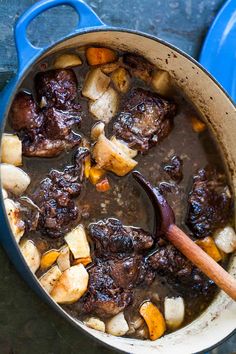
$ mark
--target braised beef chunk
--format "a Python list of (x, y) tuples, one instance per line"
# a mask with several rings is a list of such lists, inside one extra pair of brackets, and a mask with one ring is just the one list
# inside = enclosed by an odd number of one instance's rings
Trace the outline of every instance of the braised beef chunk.
[(83, 300), (83, 308), (84, 312), (97, 314), (98, 316), (105, 317), (109, 317), (118, 313), (128, 306), (132, 300), (132, 295), (131, 291), (123, 289), (116, 284), (114, 280), (109, 273), (109, 265), (98, 260), (94, 266), (89, 269), (89, 287), (87, 292)]
[(19, 92), (16, 96), (11, 107), (10, 115), (11, 123), (12, 127), (17, 131), (24, 130), (33, 130), (41, 127), (43, 120), (43, 116), (39, 108), (35, 102), (32, 95), (25, 92)]
[(89, 229), (89, 233), (91, 238), (95, 244), (95, 252), (96, 256), (103, 257), (109, 257), (115, 254), (117, 256), (123, 256), (123, 254), (141, 253), (148, 249), (152, 247), (153, 243), (153, 239), (151, 235), (147, 232), (139, 228), (124, 226), (122, 224), (119, 220), (111, 218), (94, 223), (90, 224)]
[(216, 229), (225, 226), (229, 220), (231, 214), (232, 202), (229, 188), (226, 182), (226, 177), (212, 169), (208, 168), (199, 170), (193, 181), (193, 185), (188, 200), (189, 206), (186, 223), (189, 228), (193, 233), (195, 237), (205, 237), (212, 234)]
[(163, 169), (173, 181), (175, 181), (178, 183), (182, 180), (183, 176), (183, 162), (179, 156), (173, 156), (169, 162), (164, 164)]
[(180, 289), (182, 288), (184, 292), (192, 290), (196, 293), (201, 293), (205, 294), (210, 291), (214, 283), (210, 280), (197, 268), (186, 258), (173, 246), (173, 245), (169, 244), (158, 248), (156, 252), (151, 256), (149, 258), (149, 264), (159, 275), (167, 276), (172, 284)]
[(79, 148), (75, 157), (75, 164), (72, 166), (67, 168), (62, 172), (52, 170), (47, 177), (41, 182), (39, 188), (34, 193), (32, 199), (39, 208), (40, 210), (39, 220), (37, 229), (46, 235), (53, 238), (62, 236), (71, 229), (73, 225), (78, 219), (79, 215), (79, 211), (73, 199), (79, 195), (81, 190), (84, 171), (84, 159), (88, 156), (89, 152), (86, 148)]
[(41, 72), (36, 75), (35, 80), (35, 86), (39, 103), (42, 99), (46, 101), (45, 102), (47, 107), (53, 107), (64, 110), (70, 108), (76, 109), (75, 100), (77, 96), (77, 80), (73, 70), (69, 69), (58, 69), (56, 70), (50, 70), (45, 72)]
[(151, 80), (153, 72), (154, 72), (155, 68), (155, 66), (148, 61), (142, 57), (134, 54), (126, 53), (123, 57), (123, 62), (127, 67), (131, 73), (133, 75), (137, 77), (142, 80), (146, 81), (147, 82)]
[(144, 152), (164, 138), (170, 133), (173, 125), (173, 118), (176, 112), (176, 105), (173, 103), (163, 99), (153, 92), (139, 88), (132, 90), (127, 99), (121, 112), (117, 117), (114, 123), (113, 128), (114, 132), (117, 137), (121, 138), (129, 143), (129, 146), (140, 151)]

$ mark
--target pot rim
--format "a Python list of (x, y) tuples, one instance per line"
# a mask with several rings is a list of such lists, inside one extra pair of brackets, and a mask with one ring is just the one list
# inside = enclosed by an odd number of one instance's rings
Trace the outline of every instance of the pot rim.
[[(198, 61), (182, 50), (168, 42), (158, 37), (141, 31), (104, 25), (100, 27), (92, 27), (83, 29), (73, 34), (68, 35), (61, 39), (54, 42), (44, 49), (30, 61), (28, 65), (24, 67), (22, 71), (16, 73), (16, 77), (13, 77), (16, 81), (10, 95), (10, 97), (4, 110), (3, 118), (0, 124), (0, 143), (3, 134), (7, 116), (12, 102), (19, 87), (24, 79), (28, 74), (34, 64), (47, 56), (49, 52), (58, 45), (72, 38), (78, 37), (81, 35), (99, 32), (118, 32), (129, 33), (149, 39), (150, 39), (167, 47), (181, 55), (198, 67), (204, 72), (225, 95), (229, 102), (236, 110), (236, 104), (222, 86)], [(16, 242), (11, 230), (5, 213), (5, 219), (8, 226), (8, 232), (11, 236), (11, 240), (14, 244), (17, 252), (24, 264), (25, 271), (30, 274), (31, 279), (30, 281), (32, 286), (37, 284), (40, 288), (40, 296), (58, 313), (80, 331), (103, 345), (120, 353), (126, 353), (126, 352), (111, 345), (97, 338), (93, 334), (88, 332), (83, 328), (78, 325), (77, 320), (65, 311), (60, 305), (56, 304), (41, 286), (37, 278), (30, 270), (22, 256), (19, 246)], [(219, 346), (236, 333), (236, 328), (222, 339), (211, 346), (191, 354), (202, 354)], [(1, 195), (1, 203), (5, 212), (3, 198)]]

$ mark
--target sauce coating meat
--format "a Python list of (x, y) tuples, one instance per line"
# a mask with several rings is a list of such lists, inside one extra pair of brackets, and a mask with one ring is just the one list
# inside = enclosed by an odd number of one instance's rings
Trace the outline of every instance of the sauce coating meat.
[(231, 225), (233, 203), (223, 161), (209, 130), (192, 105), (184, 97), (167, 71), (160, 70), (144, 58), (132, 53), (119, 53), (110, 48), (91, 47), (79, 51), (53, 54), (42, 63), (37, 63), (29, 77), (23, 83), (12, 104), (5, 136), (5, 170), (16, 176), (17, 183), (10, 185), (5, 175), (4, 195), (6, 207), (13, 234), (31, 270), (35, 273), (44, 289), (71, 315), (93, 328), (112, 334), (152, 340), (190, 323), (210, 304), (217, 290), (215, 284), (210, 280), (161, 235), (153, 235), (153, 215), (147, 200), (129, 174), (135, 167), (163, 194), (174, 211), (177, 225), (184, 229), (197, 244), (215, 260), (225, 267), (228, 260), (227, 253), (231, 253), (236, 247), (236, 235)]

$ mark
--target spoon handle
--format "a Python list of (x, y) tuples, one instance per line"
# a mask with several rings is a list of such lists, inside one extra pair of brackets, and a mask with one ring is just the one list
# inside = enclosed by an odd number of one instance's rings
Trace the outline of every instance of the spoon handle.
[(223, 290), (236, 302), (236, 279), (232, 276), (226, 271), (215, 261), (205, 252), (186, 235), (183, 231), (174, 224), (171, 224), (166, 232), (166, 235), (169, 241), (194, 264)]

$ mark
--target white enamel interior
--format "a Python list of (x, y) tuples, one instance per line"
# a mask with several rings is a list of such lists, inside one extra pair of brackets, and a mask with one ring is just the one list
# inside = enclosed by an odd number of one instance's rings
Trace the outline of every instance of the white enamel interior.
[[(234, 191), (236, 187), (236, 108), (215, 82), (196, 64), (183, 55), (164, 44), (154, 39), (134, 33), (130, 33), (121, 31), (110, 30), (106, 31), (91, 32), (78, 35), (59, 44), (50, 51), (50, 53), (63, 49), (82, 46), (90, 44), (98, 44), (139, 53), (164, 70), (168, 70), (176, 82), (195, 105), (202, 114), (219, 142), (227, 164)], [(187, 354), (194, 353), (204, 350), (214, 345), (222, 340), (230, 334), (236, 327), (236, 303), (231, 300), (221, 291), (216, 299), (200, 317), (187, 326), (171, 334), (167, 335), (156, 341), (146, 341), (116, 337), (93, 330), (86, 327), (77, 320), (77, 324), (89, 333), (98, 339), (120, 350), (130, 353), (150, 354), (155, 353)], [(236, 277), (236, 257), (232, 255), (229, 272)]]

